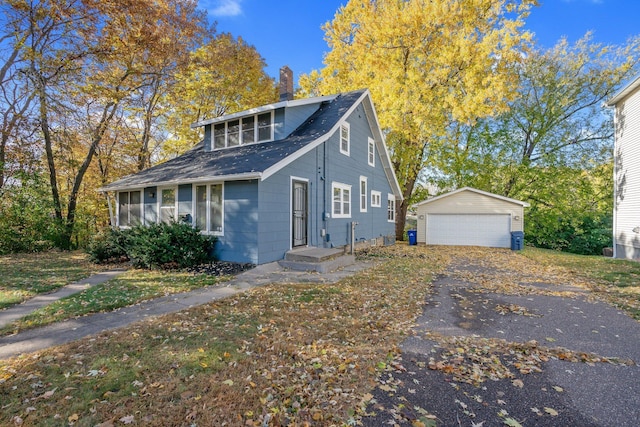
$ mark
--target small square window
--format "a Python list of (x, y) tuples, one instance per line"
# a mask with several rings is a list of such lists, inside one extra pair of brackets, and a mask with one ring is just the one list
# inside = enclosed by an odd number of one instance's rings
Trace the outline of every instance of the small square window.
[(371, 191), (371, 206), (374, 207), (381, 207), (381, 192), (377, 191)]

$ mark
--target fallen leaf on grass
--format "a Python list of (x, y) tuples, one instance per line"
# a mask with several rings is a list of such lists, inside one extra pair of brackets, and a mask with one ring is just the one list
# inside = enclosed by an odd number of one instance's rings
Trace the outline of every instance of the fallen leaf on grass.
[(134, 417), (133, 415), (130, 415), (123, 417), (118, 420), (124, 424), (129, 424), (133, 423), (134, 419)]
[(517, 387), (522, 388), (524, 387), (524, 385), (523, 381), (519, 379), (516, 379), (512, 381), (512, 384)]

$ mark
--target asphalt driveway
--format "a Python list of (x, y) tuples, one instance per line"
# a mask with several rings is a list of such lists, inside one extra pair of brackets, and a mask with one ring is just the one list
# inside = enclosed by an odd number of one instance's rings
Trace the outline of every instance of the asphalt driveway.
[(550, 276), (544, 271), (524, 271), (518, 268), (516, 255), (508, 251), (474, 251), (471, 255), (457, 255), (446, 272), (437, 279), (412, 336), (403, 342), (400, 357), (380, 378), (362, 423), (367, 426), (411, 425), (416, 426), (604, 426), (640, 426), (640, 369), (636, 364), (640, 359), (640, 323), (605, 302), (595, 300), (589, 291), (575, 283), (570, 277)]

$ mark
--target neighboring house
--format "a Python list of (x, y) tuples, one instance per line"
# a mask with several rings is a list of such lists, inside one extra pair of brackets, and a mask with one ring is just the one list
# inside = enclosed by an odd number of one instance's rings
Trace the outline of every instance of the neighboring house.
[(614, 119), (615, 127), (614, 160), (614, 204), (613, 227), (613, 256), (617, 258), (640, 259), (640, 76), (627, 85), (610, 100), (606, 104), (615, 107)]
[(431, 198), (416, 204), (417, 226), (417, 242), (432, 245), (448, 245), (471, 246), (502, 247), (507, 248), (512, 247), (512, 232), (522, 232), (524, 228), (524, 208), (530, 205), (527, 203), (468, 187), (459, 189), (439, 196)]
[(367, 241), (374, 245), (394, 242), (396, 202), (402, 197), (368, 89), (301, 100), (288, 100), (196, 123), (192, 127), (204, 127), (204, 140), (183, 155), (105, 186), (100, 191), (117, 193), (117, 219), (119, 227), (176, 220), (191, 222), (205, 233), (217, 236), (216, 256), (221, 260), (259, 264), (281, 260), (288, 250), (300, 247), (342, 247), (350, 244), (352, 222), (356, 222), (354, 237), (357, 242)]

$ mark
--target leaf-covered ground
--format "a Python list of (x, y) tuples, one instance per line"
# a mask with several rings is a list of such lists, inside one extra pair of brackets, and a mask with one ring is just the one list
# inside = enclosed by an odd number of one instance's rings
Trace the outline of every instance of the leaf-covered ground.
[(373, 387), (376, 376), (392, 364), (400, 343), (407, 335), (428, 293), (432, 275), (446, 264), (446, 256), (424, 248), (417, 249), (399, 245), (369, 253), (383, 261), (378, 266), (335, 284), (274, 285), (253, 290), (235, 297), (171, 315), (4, 363), (0, 368), (0, 394), (4, 397), (0, 414), (0, 424), (49, 425), (241, 425), (342, 425), (356, 422), (366, 403), (367, 391)]
[[(573, 406), (563, 387), (551, 381), (545, 373), (548, 363), (557, 362), (592, 366), (613, 366), (635, 370), (635, 361), (628, 357), (609, 357), (582, 349), (588, 340), (582, 336), (563, 340), (578, 346), (573, 348), (558, 346), (554, 337), (548, 335), (541, 340), (523, 340), (527, 327), (521, 328), (507, 340), (495, 337), (506, 332), (499, 330), (510, 322), (524, 323), (543, 330), (544, 317), (551, 318), (546, 310), (559, 311), (562, 305), (551, 308), (533, 303), (535, 295), (541, 299), (563, 297), (573, 302), (566, 320), (582, 321), (577, 301), (611, 301), (610, 294), (616, 285), (577, 272), (562, 254), (545, 254), (544, 263), (518, 253), (493, 249), (461, 248), (454, 261), (439, 278), (435, 290), (440, 295), (434, 300), (430, 297), (423, 326), (413, 331), (415, 339), (403, 347), (408, 351), (397, 356), (394, 363), (378, 379), (377, 387), (372, 391), (363, 421), (365, 426), (395, 425), (428, 426), (447, 426), (452, 425), (475, 426), (499, 425), (516, 426), (527, 425), (564, 426), (568, 425), (595, 426), (600, 425)], [(557, 335), (567, 335), (560, 329), (574, 325), (549, 324)], [(515, 299), (502, 296), (510, 296), (523, 301), (523, 305), (503, 300)], [(496, 323), (496, 318), (509, 318), (501, 323)], [(553, 256), (564, 262), (553, 264)], [(612, 351), (606, 342), (601, 348)], [(565, 366), (566, 372), (572, 372), (572, 366)], [(537, 319), (530, 322), (517, 317)], [(635, 268), (625, 264), (621, 268)]]
[[(354, 424), (375, 425), (484, 425), (475, 415), (486, 409), (495, 412), (504, 425), (518, 426), (523, 420), (510, 414), (527, 410), (529, 422), (521, 425), (549, 425), (562, 420), (585, 421), (562, 405), (563, 391), (558, 385), (546, 383), (539, 375), (547, 360), (626, 366), (627, 360), (606, 358), (596, 354), (558, 349), (550, 342), (519, 342), (470, 336), (448, 336), (428, 331), (419, 332), (438, 346), (437, 352), (423, 360), (402, 354), (399, 343), (413, 336), (417, 317), (422, 314), (432, 292), (432, 281), (459, 253), (460, 249), (398, 245), (387, 248), (377, 248), (360, 255), (381, 260), (375, 267), (334, 284), (281, 284), (258, 288), (231, 298), (109, 332), (70, 344), (0, 363), (0, 425), (36, 425), (117, 426), (121, 425), (338, 426)], [(577, 290), (606, 285), (549, 263), (542, 263), (511, 251), (466, 250), (465, 254), (485, 264), (480, 272), (462, 268), (448, 272), (473, 281), (477, 285), (473, 292), (460, 293), (461, 302), (486, 292), (519, 295), (538, 293), (569, 296)], [(498, 304), (488, 309), (496, 316), (518, 316), (535, 319), (538, 314), (519, 304)], [(461, 419), (448, 424), (426, 405), (435, 402), (445, 407), (458, 407)], [(527, 392), (532, 387), (549, 391), (541, 405), (527, 407)], [(421, 370), (435, 375), (433, 382), (413, 381)], [(447, 388), (459, 393), (459, 398), (447, 400)], [(485, 389), (492, 394), (490, 401), (477, 391)]]

